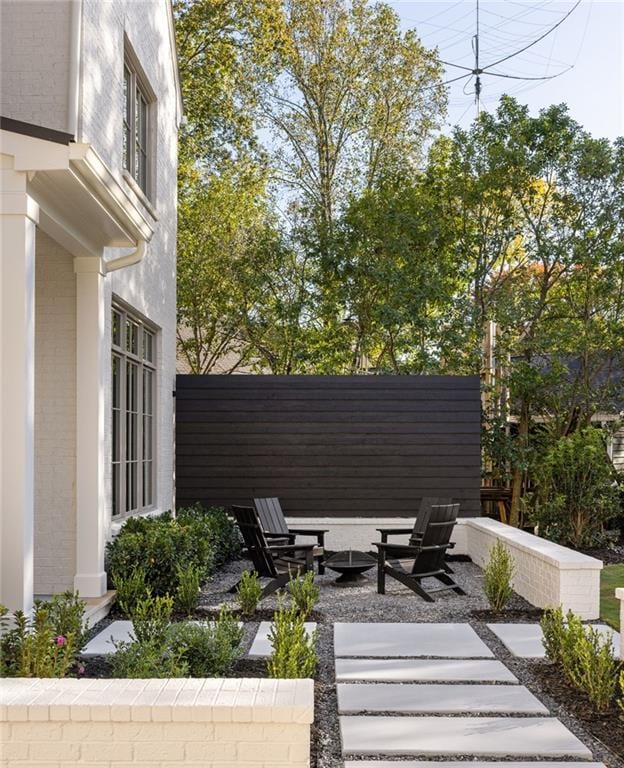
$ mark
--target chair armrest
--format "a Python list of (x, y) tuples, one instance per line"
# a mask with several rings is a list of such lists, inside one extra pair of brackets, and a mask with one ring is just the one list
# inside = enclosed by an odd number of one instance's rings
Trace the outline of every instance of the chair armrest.
[(287, 545), (281, 545), (271, 546), (267, 549), (271, 552), (285, 552), (302, 551), (306, 552), (311, 551), (318, 545), (314, 544), (289, 544)]
[(327, 533), (330, 529), (301, 529), (289, 528), (289, 532), (296, 535), (305, 535), (316, 536)]
[(380, 533), (382, 539), (382, 543), (386, 543), (388, 536), (393, 535), (405, 535), (413, 533), (413, 527), (411, 528), (393, 528), (383, 529), (379, 528), (375, 529)]
[(294, 543), (295, 537), (293, 533), (280, 533), (265, 531), (264, 532), (265, 537), (269, 539), (274, 539), (285, 540), (290, 544)]
[(421, 552), (420, 546), (404, 545), (399, 545), (386, 542), (373, 542), (372, 544), (380, 550), (380, 554), (384, 554), (386, 550), (390, 550), (400, 552), (407, 554), (416, 555)]

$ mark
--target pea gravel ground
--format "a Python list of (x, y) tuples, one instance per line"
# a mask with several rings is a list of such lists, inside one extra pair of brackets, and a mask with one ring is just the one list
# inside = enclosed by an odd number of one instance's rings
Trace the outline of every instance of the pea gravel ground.
[[(468, 622), (502, 662), (550, 709), (552, 715), (556, 716), (591, 749), (595, 760), (604, 762), (608, 768), (624, 768), (624, 760), (611, 752), (598, 740), (590, 735), (582, 723), (566, 710), (565, 704), (556, 701), (543, 691), (531, 668), (535, 663), (513, 657), (486, 625), (488, 604), (483, 591), (483, 572), (471, 562), (453, 561), (452, 565), (456, 579), (466, 592), (466, 596), (460, 596), (451, 591), (437, 594), (435, 603), (427, 603), (394, 580), (387, 579), (387, 595), (377, 595), (374, 569), (370, 571), (366, 583), (350, 587), (335, 586), (336, 575), (329, 571), (316, 579), (321, 589), (321, 597), (313, 617), (318, 623), (318, 644), (319, 666), (316, 678), (315, 705), (315, 723), (313, 729), (312, 768), (342, 768), (334, 671), (333, 642), (333, 622)], [(233, 596), (228, 590), (236, 583), (242, 571), (251, 568), (249, 561), (241, 560), (226, 565), (206, 587), (202, 595), (201, 608), (211, 612), (224, 602), (233, 604)], [(513, 612), (507, 621), (537, 620), (533, 607), (515, 594), (508, 608)], [(235, 674), (248, 676), (264, 674), (264, 662), (242, 659)], [(277, 597), (271, 596), (262, 602), (262, 620), (277, 606)], [(247, 650), (254, 636), (257, 622), (252, 622), (246, 629), (245, 645)]]

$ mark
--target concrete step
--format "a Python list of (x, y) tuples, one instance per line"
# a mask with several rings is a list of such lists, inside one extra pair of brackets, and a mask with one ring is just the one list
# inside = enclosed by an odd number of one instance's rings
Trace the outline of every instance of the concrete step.
[(342, 658), (335, 661), (336, 677), (337, 682), (353, 682), (357, 681), (376, 682), (493, 682), (518, 683), (517, 679), (507, 667), (498, 660), (448, 659), (362, 659)]

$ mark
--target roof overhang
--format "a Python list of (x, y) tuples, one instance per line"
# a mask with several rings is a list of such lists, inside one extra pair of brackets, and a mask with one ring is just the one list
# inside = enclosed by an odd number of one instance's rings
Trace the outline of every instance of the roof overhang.
[(28, 176), (28, 192), (40, 207), (40, 227), (76, 256), (100, 255), (105, 247), (135, 247), (139, 241), (150, 241), (154, 231), (153, 223), (147, 218), (138, 204), (112, 173), (91, 145), (72, 143), (65, 144), (2, 130), (0, 150), (3, 154), (13, 156), (13, 170), (26, 172)]

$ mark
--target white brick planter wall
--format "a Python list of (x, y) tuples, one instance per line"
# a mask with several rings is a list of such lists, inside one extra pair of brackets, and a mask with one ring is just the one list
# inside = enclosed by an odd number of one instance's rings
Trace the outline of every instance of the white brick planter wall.
[(624, 661), (624, 587), (620, 588), (616, 588), (615, 593), (616, 597), (620, 602), (620, 658)]
[(466, 531), (466, 552), (477, 565), (484, 567), (487, 562), (490, 550), (497, 538), (505, 543), (514, 557), (516, 568), (516, 573), (513, 584), (515, 591), (534, 605), (542, 608), (562, 606), (565, 611), (570, 609), (585, 620), (599, 619), (600, 585), (600, 572), (603, 566), (601, 561), (488, 518), (466, 518), (461, 521)]
[(123, 680), (57, 680), (3, 679), (0, 688), (0, 764), (5, 768), (77, 765), (94, 768), (127, 768), (132, 765), (162, 768), (178, 765), (182, 768), (276, 768), (280, 766), (307, 768), (310, 754), (310, 726), (313, 720), (313, 680), (219, 679)]

